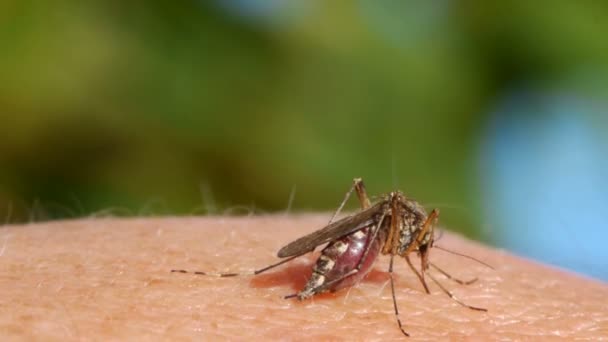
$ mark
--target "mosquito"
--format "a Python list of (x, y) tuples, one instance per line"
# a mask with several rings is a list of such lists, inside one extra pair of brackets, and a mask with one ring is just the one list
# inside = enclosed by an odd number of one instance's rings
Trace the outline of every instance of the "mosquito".
[[(472, 310), (487, 311), (487, 309), (465, 304), (444, 287), (429, 271), (431, 267), (454, 282), (465, 285), (475, 282), (477, 278), (465, 281), (456, 278), (429, 261), (429, 252), (435, 240), (434, 229), (439, 217), (439, 210), (434, 208), (428, 215), (423, 206), (398, 191), (385, 195), (376, 203), (372, 205), (361, 178), (355, 178), (353, 184), (327, 226), (319, 230), (290, 242), (278, 251), (277, 256), (283, 260), (276, 263), (250, 272), (240, 273), (212, 273), (199, 271), (171, 270), (173, 272), (222, 277), (228, 277), (260, 274), (313, 251), (319, 246), (327, 244), (322, 250), (312, 269), (312, 274), (301, 291), (283, 297), (287, 299), (294, 298), (304, 300), (325, 292), (333, 292), (356, 284), (370, 271), (379, 254), (390, 255), (388, 271), (395, 317), (399, 328), (405, 336), (409, 336), (401, 321), (397, 304), (393, 276), (393, 260), (395, 256), (403, 257), (408, 265), (420, 281), (426, 293), (431, 294), (425, 278), (428, 277), (448, 296), (459, 304)], [(354, 191), (357, 195), (361, 208), (359, 212), (334, 221)], [(410, 259), (412, 253), (417, 254), (421, 261), (420, 272), (416, 269)], [(472, 259), (488, 267), (493, 268), (480, 260), (436, 246), (439, 249)]]

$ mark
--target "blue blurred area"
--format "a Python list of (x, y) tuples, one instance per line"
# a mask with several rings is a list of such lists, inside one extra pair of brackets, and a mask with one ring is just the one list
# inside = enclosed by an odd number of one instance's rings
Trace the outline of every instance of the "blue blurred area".
[(486, 128), (481, 155), (481, 165), (484, 178), (485, 218), (492, 228), (492, 240), (497, 244), (520, 254), (608, 281), (608, 225), (606, 215), (608, 211), (608, 140), (602, 125), (607, 112), (605, 107), (585, 97), (565, 92), (546, 92), (531, 90), (521, 90), (507, 95), (498, 106)]
[(216, 0), (215, 3), (218, 7), (223, 9), (232, 14), (242, 18), (256, 25), (269, 27), (288, 26), (290, 21), (296, 20), (304, 16), (315, 6), (315, 1), (289, 0)]

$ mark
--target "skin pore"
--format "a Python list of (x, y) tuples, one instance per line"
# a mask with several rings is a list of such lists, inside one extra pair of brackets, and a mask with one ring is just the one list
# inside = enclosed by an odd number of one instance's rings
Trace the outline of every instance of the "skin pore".
[[(173, 269), (216, 272), (253, 270), (276, 262), (276, 251), (289, 242), (327, 224), (328, 215), (275, 216), (255, 217), (155, 218), (118, 219), (99, 218), (0, 227), (0, 335), (6, 338), (24, 340), (246, 340), (404, 340), (395, 319), (387, 270), (389, 258), (380, 255), (369, 275), (358, 285), (333, 293), (323, 294), (302, 302), (282, 298), (301, 289), (309, 276), (317, 253), (309, 254), (257, 276), (222, 278), (169, 272)], [(465, 280), (477, 277), (478, 281), (469, 285), (460, 285), (431, 270), (440, 283), (466, 304), (486, 308), (488, 312), (473, 311), (458, 304), (429, 281), (430, 295), (425, 294), (421, 284), (402, 258), (395, 258), (395, 290), (401, 320), (411, 339), (533, 340), (566, 338), (595, 339), (608, 336), (608, 285), (517, 257), (446, 232), (437, 245), (474, 257), (492, 265), (492, 270), (468, 259), (433, 248), (429, 257), (432, 262), (455, 277)], [(419, 258), (411, 256), (415, 266), (419, 267)]]

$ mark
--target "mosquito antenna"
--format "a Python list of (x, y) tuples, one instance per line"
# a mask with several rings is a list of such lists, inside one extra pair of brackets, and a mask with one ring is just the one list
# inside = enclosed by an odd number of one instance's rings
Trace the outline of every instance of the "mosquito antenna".
[(492, 266), (478, 259), (468, 255), (452, 251), (448, 249), (444, 248), (440, 246), (434, 245), (433, 247), (446, 252), (463, 257), (464, 257), (477, 262), (493, 270), (495, 270), (496, 269)]

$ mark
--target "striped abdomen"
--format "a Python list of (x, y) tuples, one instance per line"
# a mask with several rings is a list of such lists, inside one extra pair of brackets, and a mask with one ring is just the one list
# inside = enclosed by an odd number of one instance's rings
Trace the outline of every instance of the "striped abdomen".
[[(313, 273), (303, 290), (298, 293), (298, 299), (304, 299), (309, 298), (316, 294), (328, 291), (335, 291), (342, 288), (350, 286), (358, 282), (370, 271), (373, 264), (380, 251), (382, 242), (384, 241), (386, 233), (382, 228), (378, 233), (373, 242), (371, 231), (374, 226), (367, 226), (367, 227), (352, 233), (330, 243), (324, 248), (313, 269)], [(359, 271), (348, 276), (347, 275), (357, 268), (359, 265)], [(362, 260), (367, 249), (368, 251), (364, 260)]]

